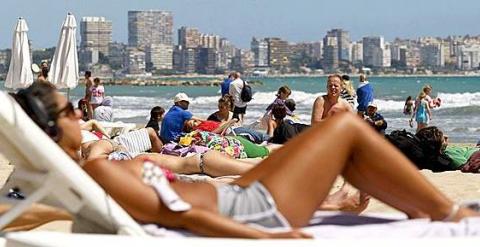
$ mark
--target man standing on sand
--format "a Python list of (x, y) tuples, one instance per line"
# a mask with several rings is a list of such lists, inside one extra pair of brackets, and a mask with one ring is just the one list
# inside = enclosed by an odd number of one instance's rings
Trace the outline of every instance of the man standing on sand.
[(85, 71), (84, 76), (85, 88), (85, 92), (84, 99), (85, 99), (87, 103), (87, 107), (88, 119), (93, 119), (93, 108), (91, 104), (90, 103), (92, 95), (91, 89), (94, 85), (93, 81), (91, 77), (92, 77), (91, 71)]
[(314, 103), (312, 112), (311, 123), (313, 125), (322, 121), (336, 113), (343, 112), (353, 112), (353, 109), (349, 103), (344, 99), (340, 98), (340, 94), (342, 90), (342, 79), (340, 75), (336, 74), (328, 76), (327, 81), (327, 94), (317, 98)]
[(229, 90), (231, 82), (234, 80), (234, 72), (231, 72), (226, 79), (220, 84), (221, 88), (221, 93), (222, 97), (227, 94), (229, 94)]
[(233, 80), (230, 84), (229, 90), (229, 94), (233, 96), (234, 101), (233, 118), (238, 118), (240, 123), (243, 123), (244, 116), (246, 112), (247, 106), (247, 102), (243, 101), (241, 96), (242, 90), (244, 86), (244, 82), (240, 77), (240, 73), (236, 71), (233, 75)]
[(369, 83), (366, 76), (362, 74), (361, 74), (359, 78), (360, 83), (357, 89), (357, 104), (358, 102), (357, 111), (358, 115), (359, 115), (363, 118), (367, 109), (369, 103), (374, 101), (374, 93), (373, 88)]

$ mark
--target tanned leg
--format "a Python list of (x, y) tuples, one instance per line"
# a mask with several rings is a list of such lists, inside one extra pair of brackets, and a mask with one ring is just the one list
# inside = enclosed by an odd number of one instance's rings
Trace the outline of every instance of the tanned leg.
[[(216, 151), (209, 151), (203, 155), (204, 167), (205, 173), (214, 177), (232, 175), (239, 175), (244, 173), (251, 169), (255, 165), (237, 160), (231, 158)], [(201, 173), (199, 165), (200, 161), (199, 155), (197, 155), (186, 157), (182, 157), (160, 154), (144, 154), (135, 158), (141, 160), (146, 158), (150, 159), (156, 163), (173, 171), (173, 172), (187, 174)]]
[(314, 212), (326, 197), (338, 174), (342, 174), (347, 181), (359, 189), (406, 213), (422, 211), (428, 213), (431, 218), (435, 220), (442, 219), (450, 214), (453, 203), (437, 190), (421, 175), (410, 161), (390, 144), (376, 133), (365, 123), (352, 114), (339, 114), (324, 122), (311, 128), (289, 142), (281, 149), (235, 182), (241, 186), (247, 186), (252, 182), (258, 180), (271, 192), (279, 209), (292, 225), (298, 227), (306, 225)]

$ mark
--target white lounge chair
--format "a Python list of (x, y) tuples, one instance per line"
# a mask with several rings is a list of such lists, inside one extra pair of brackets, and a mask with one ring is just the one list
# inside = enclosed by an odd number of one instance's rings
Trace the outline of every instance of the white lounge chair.
[[(31, 205), (36, 202), (43, 202), (50, 205), (63, 207), (77, 217), (73, 227), (76, 231), (89, 232), (116, 233), (134, 235), (145, 235), (143, 229), (111, 198), (69, 157), (41, 130), (34, 123), (14, 100), (4, 92), (0, 92), (0, 152), (11, 162), (15, 165), (15, 169), (0, 194), (5, 195), (8, 189), (14, 187), (20, 188), (27, 196), (25, 200), (11, 200), (5, 197), (1, 198), (0, 203), (16, 204), (12, 209), (0, 217), (0, 228), (2, 228), (23, 212)], [(84, 228), (85, 225), (78, 222), (89, 222), (89, 228)]]
[[(63, 207), (76, 216), (73, 230), (77, 232), (121, 234), (134, 236), (113, 239), (107, 236), (52, 233), (25, 232), (7, 234), (7, 245), (36, 246), (82, 246), (95, 243), (95, 239), (110, 245), (134, 242), (140, 236), (148, 236), (143, 228), (136, 222), (111, 198), (73, 161), (41, 130), (37, 127), (13, 99), (3, 92), (0, 92), (0, 152), (6, 156), (15, 166), (15, 170), (9, 180), (0, 193), (4, 195), (10, 187), (19, 187), (28, 197), (24, 200), (9, 200), (3, 197), (0, 203), (11, 203), (15, 205), (12, 209), (0, 217), (0, 227), (5, 226), (34, 202), (42, 202), (50, 205)], [(363, 224), (373, 219), (363, 218), (358, 226), (349, 226), (360, 217), (342, 218), (341, 214), (338, 219), (336, 214), (330, 219), (338, 223), (343, 221), (347, 226), (325, 224), (305, 228), (304, 230), (311, 233), (320, 238), (332, 238), (336, 239), (353, 238), (356, 244), (359, 238), (368, 238), (362, 243), (371, 245), (371, 238), (376, 238), (378, 247), (387, 241), (377, 239), (384, 237), (391, 239), (401, 237), (401, 238), (428, 237), (435, 242), (431, 237), (478, 237), (466, 239), (470, 243), (479, 240), (480, 232), (480, 218), (471, 218), (458, 223), (429, 222), (425, 220), (406, 221), (378, 224)], [(169, 238), (161, 238), (156, 240), (154, 244), (170, 244), (174, 243), (178, 246), (240, 246), (250, 245), (257, 246), (294, 246), (321, 245), (326, 240), (304, 241), (269, 240), (262, 242), (256, 242), (249, 240), (227, 239), (204, 239), (196, 241), (195, 239), (184, 239), (176, 241)], [(163, 236), (183, 236), (182, 234), (168, 231)], [(149, 239), (144, 246), (153, 246), (153, 240)], [(324, 217), (322, 223), (328, 222), (329, 218)], [(78, 222), (87, 222), (90, 224), (78, 224)], [(82, 243), (76, 242), (85, 239)], [(334, 243), (329, 240), (325, 243)]]

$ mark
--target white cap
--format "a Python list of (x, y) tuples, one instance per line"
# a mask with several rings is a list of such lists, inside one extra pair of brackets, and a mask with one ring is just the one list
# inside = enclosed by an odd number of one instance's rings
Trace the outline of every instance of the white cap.
[(187, 94), (183, 93), (177, 93), (179, 94), (175, 95), (174, 99), (174, 103), (180, 102), (181, 101), (185, 101), (190, 102), (190, 99)]
[(378, 108), (376, 103), (372, 102), (371, 101), (368, 105), (368, 107), (373, 107)]

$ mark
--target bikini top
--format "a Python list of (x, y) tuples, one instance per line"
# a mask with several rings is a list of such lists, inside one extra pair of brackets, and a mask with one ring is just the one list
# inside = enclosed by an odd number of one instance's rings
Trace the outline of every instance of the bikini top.
[(157, 193), (160, 199), (171, 211), (178, 212), (187, 211), (191, 209), (191, 205), (180, 198), (180, 197), (170, 185), (170, 183), (175, 181), (175, 175), (169, 170), (156, 165), (151, 161), (147, 160), (143, 162), (143, 167), (142, 178), (144, 183), (151, 186)]

